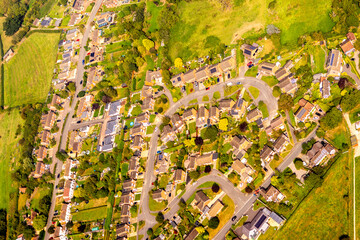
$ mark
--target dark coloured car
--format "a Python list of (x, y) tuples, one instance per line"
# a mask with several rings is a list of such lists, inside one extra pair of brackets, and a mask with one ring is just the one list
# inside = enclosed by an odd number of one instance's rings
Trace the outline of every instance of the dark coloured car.
[(234, 221), (237, 219), (237, 216), (233, 216), (231, 220)]

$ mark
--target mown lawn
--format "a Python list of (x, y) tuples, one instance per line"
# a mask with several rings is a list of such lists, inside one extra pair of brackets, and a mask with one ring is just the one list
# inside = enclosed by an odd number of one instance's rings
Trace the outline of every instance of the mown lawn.
[(262, 101), (260, 101), (258, 105), (260, 111), (262, 112), (263, 118), (267, 118), (269, 115), (268, 108), (267, 110), (267, 105)]
[(350, 235), (349, 231), (351, 222), (349, 212), (353, 209), (351, 208), (350, 187), (350, 176), (351, 172), (349, 163), (351, 154), (347, 153), (338, 159), (331, 168), (325, 177), (322, 186), (312, 191), (306, 199), (302, 202), (297, 210), (287, 222), (275, 235), (272, 239), (278, 240), (295, 239), (306, 239), (310, 240), (314, 239), (339, 239), (340, 236), (345, 235)]
[(0, 114), (0, 151), (0, 176), (2, 176), (0, 180), (0, 208), (7, 208), (9, 200), (9, 193), (15, 189), (12, 183), (10, 175), (10, 171), (12, 167), (13, 162), (20, 158), (20, 153), (18, 143), (20, 137), (19, 135), (16, 139), (15, 135), (18, 125), (23, 125), (24, 121), (20, 116), (18, 110), (14, 109), (8, 113), (6, 112)]
[(170, 52), (171, 58), (181, 57), (186, 60), (197, 54), (200, 56), (208, 54), (209, 48), (205, 48), (206, 38), (213, 35), (226, 44), (230, 44), (236, 38), (250, 32), (253, 34), (254, 30), (265, 29), (268, 24), (273, 24), (281, 29), (281, 44), (296, 44), (298, 37), (306, 33), (320, 30), (324, 32), (329, 32), (334, 25), (329, 16), (332, 0), (321, 0), (317, 1), (301, 0), (295, 2), (288, 0), (277, 0), (274, 9), (268, 9), (268, 5), (272, 0), (235, 1), (231, 9), (224, 9), (219, 1), (214, 1), (198, 0), (189, 2), (183, 1), (179, 3), (178, 11), (180, 16), (178, 23), (171, 29)]
[(90, 221), (104, 219), (107, 215), (107, 207), (105, 206), (103, 207), (101, 207), (84, 210), (77, 212), (72, 213), (72, 220), (75, 221)]
[(45, 99), (50, 89), (51, 81), (56, 58), (57, 46), (59, 39), (59, 33), (34, 33), (23, 42), (17, 50), (16, 54), (9, 62), (5, 64), (4, 86), (5, 92), (5, 105), (12, 107), (25, 104), (40, 102), (44, 102)]
[(260, 93), (259, 89), (255, 88), (257, 87), (250, 86), (249, 89), (250, 94), (255, 98), (253, 99), (257, 99), (258, 98)]
[(159, 202), (155, 201), (152, 197), (152, 195), (153, 194), (149, 193), (149, 207), (150, 211), (160, 211), (164, 209), (167, 205), (167, 201), (163, 201)]
[(265, 82), (271, 87), (275, 86), (278, 82), (278, 80), (273, 76), (263, 76), (261, 79)]
[(314, 62), (313, 67), (314, 65), (313, 72), (316, 73), (322, 73), (326, 72), (325, 67), (324, 69), (325, 61), (325, 53), (321, 46), (317, 45), (315, 46), (309, 46), (309, 52), (313, 57)]

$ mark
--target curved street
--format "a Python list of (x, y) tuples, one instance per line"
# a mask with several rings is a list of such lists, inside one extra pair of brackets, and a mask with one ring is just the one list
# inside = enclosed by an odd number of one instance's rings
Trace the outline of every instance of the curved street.
[[(211, 86), (209, 90), (201, 90), (187, 95), (175, 103), (171, 104), (169, 108), (164, 115), (166, 116), (170, 116), (176, 112), (180, 108), (189, 106), (189, 102), (195, 99), (202, 99), (205, 95), (212, 97), (215, 92), (220, 92), (221, 98), (225, 98), (224, 93), (224, 87), (230, 83), (234, 85), (239, 82), (246, 88), (252, 86), (258, 88), (260, 92), (259, 96), (255, 102), (261, 101), (262, 100), (268, 107), (270, 118), (274, 117), (277, 113), (278, 108), (276, 99), (272, 94), (272, 90), (264, 81), (251, 77), (239, 77), (223, 82), (219, 83), (213, 86)], [(152, 227), (157, 223), (153, 214), (152, 216), (149, 206), (149, 192), (152, 188), (152, 182), (156, 181), (156, 176), (154, 174), (154, 167), (157, 149), (157, 145), (160, 132), (159, 129), (161, 122), (159, 122), (151, 137), (144, 179), (144, 183), (141, 196), (140, 203), (141, 214), (138, 217), (138, 221), (145, 220), (145, 226), (138, 231), (137, 236), (142, 235), (147, 236), (146, 230)], [(250, 202), (251, 202), (250, 207), (253, 201), (249, 201), (255, 197), (247, 197), (247, 199), (243, 197), (245, 205), (241, 208), (237, 206), (236, 212), (239, 216)], [(171, 214), (173, 212), (172, 208), (178, 207), (177, 204), (171, 202), (169, 206)], [(232, 184), (232, 192), (235, 189)], [(222, 179), (227, 177), (224, 176), (219, 178)], [(168, 212), (166, 216), (171, 215)], [(204, 180), (200, 181), (206, 181), (206, 176)], [(220, 181), (218, 185), (222, 185)]]

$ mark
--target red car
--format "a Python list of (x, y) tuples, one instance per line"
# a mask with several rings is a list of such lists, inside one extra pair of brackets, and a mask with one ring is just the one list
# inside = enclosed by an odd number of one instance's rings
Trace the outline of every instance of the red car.
[(207, 87), (206, 90), (209, 90), (210, 88), (211, 87)]
[(247, 65), (248, 67), (253, 64), (251, 60)]

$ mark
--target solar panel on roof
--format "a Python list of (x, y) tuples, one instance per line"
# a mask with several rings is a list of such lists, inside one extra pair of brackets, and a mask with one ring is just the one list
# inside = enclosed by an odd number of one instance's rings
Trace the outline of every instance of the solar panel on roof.
[(244, 53), (245, 51), (245, 55), (246, 54), (250, 55), (251, 53), (249, 50), (245, 49)]
[(259, 227), (263, 224), (267, 217), (264, 215), (262, 215), (255, 225), (256, 228), (261, 228)]
[(216, 72), (216, 68), (212, 68), (210, 71), (210, 73), (215, 73)]
[(271, 72), (272, 69), (268, 67), (264, 67), (264, 66), (261, 68), (268, 70), (270, 70)]
[(330, 64), (331, 66), (333, 64), (334, 56), (336, 55), (332, 54)]

